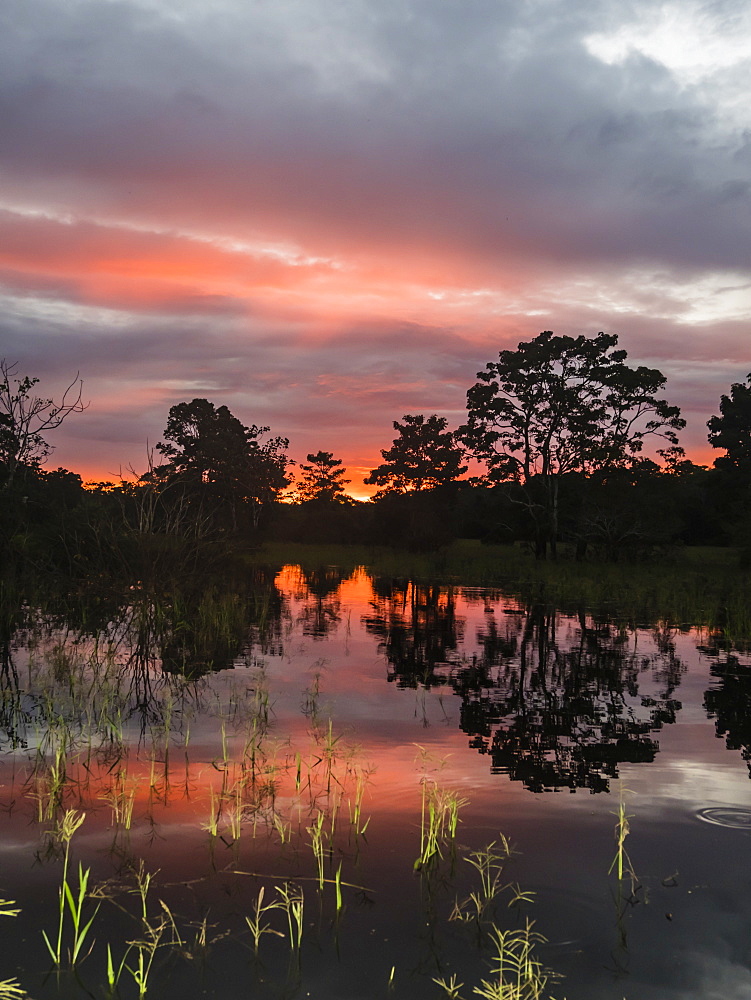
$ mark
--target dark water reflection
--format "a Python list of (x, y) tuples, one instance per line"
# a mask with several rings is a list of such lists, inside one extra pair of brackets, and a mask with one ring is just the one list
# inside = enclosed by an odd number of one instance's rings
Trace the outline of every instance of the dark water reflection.
[[(0, 966), (0, 980), (17, 973), (34, 997), (106, 996), (103, 942), (133, 938), (121, 907), (99, 934), (83, 986), (40, 976), (46, 960), (38, 929), (51, 926), (60, 874), (59, 852), (48, 853), (51, 832), (67, 807), (88, 813), (75, 850), (98, 882), (130, 879), (138, 858), (159, 875), (160, 896), (177, 916), (184, 939), (211, 924), (204, 950), (164, 952), (152, 994), (166, 1000), (192, 995), (219, 997), (441, 998), (433, 978), (456, 973), (466, 1000), (488, 969), (488, 929), (448, 918), (473, 889), (467, 855), (506, 835), (520, 848), (507, 877), (535, 894), (534, 902), (493, 910), (499, 923), (532, 919), (549, 940), (542, 958), (567, 978), (548, 992), (572, 1000), (732, 1000), (751, 995), (751, 901), (739, 863), (751, 847), (751, 660), (708, 635), (653, 626), (630, 631), (584, 612), (564, 615), (543, 603), (526, 605), (498, 590), (377, 579), (328, 567), (256, 570), (230, 586), (214, 582), (181, 594), (127, 593), (5, 609), (0, 626), (0, 896), (19, 900), (23, 915), (3, 922), (15, 964)], [(281, 941), (270, 935), (256, 961), (246, 920), (261, 885), (271, 894), (283, 878), (306, 887), (306, 942), (293, 967)], [(420, 846), (421, 792), (435, 786), (462, 799), (458, 836), (434, 866), (413, 867)], [(608, 873), (615, 849), (613, 829), (620, 794), (632, 819), (628, 845), (636, 880), (621, 885)], [(311, 825), (324, 812), (330, 825), (324, 891), (317, 891)], [(346, 885), (343, 912), (337, 913), (332, 885), (339, 865)], [(132, 797), (133, 824), (126, 829), (113, 803)], [(51, 783), (62, 759), (67, 770), (57, 792)], [(364, 800), (369, 821), (352, 819)]]
[[(489, 757), (493, 771), (501, 771), (535, 791), (558, 788), (607, 791), (622, 762), (651, 762), (660, 747), (653, 734), (674, 721), (682, 703), (673, 696), (685, 668), (669, 637), (656, 631), (656, 653), (644, 655), (626, 632), (607, 623), (594, 623), (584, 614), (566, 621), (549, 605), (503, 608), (501, 595), (488, 591), (482, 596), (438, 586), (375, 581), (371, 610), (362, 619), (367, 631), (376, 637), (390, 667), (388, 679), (403, 688), (449, 686), (461, 699), (461, 728), (470, 738), (470, 746)], [(466, 618), (457, 611), (459, 599), (463, 607), (482, 604), (483, 620), (476, 630), (471, 656), (465, 644)], [(649, 670), (659, 686), (655, 693), (639, 695), (639, 676)]]

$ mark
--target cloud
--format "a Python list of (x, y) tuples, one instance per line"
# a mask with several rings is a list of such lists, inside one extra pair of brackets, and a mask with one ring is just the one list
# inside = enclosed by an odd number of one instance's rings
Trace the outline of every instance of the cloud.
[(499, 4), (489, 0), (279, 1), (273, 4), (190, 1), (8, 0), (0, 17), (0, 156), (4, 200), (0, 214), (0, 283), (7, 304), (0, 326), (1, 352), (52, 383), (81, 368), (93, 406), (59, 433), (59, 460), (106, 462), (122, 447), (125, 461), (161, 432), (169, 406), (187, 393), (213, 395), (243, 417), (291, 436), (294, 452), (340, 449), (348, 460), (366, 467), (390, 441), (391, 421), (410, 411), (458, 414), (476, 371), (499, 351), (550, 327), (557, 332), (618, 332), (631, 357), (650, 360), (671, 375), (670, 389), (693, 416), (688, 438), (700, 448), (708, 402), (743, 374), (744, 323), (751, 300), (751, 184), (747, 111), (748, 13), (741, 1), (715, 4), (550, 2)]

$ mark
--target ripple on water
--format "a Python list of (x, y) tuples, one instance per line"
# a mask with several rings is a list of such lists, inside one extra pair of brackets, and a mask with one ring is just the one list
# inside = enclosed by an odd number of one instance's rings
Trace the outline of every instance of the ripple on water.
[(735, 829), (742, 829), (751, 830), (751, 809), (731, 806), (724, 807), (710, 807), (698, 810), (697, 815), (699, 819), (719, 826)]

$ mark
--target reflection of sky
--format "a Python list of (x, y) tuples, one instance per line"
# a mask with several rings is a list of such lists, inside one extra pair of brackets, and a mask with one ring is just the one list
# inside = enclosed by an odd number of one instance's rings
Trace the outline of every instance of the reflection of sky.
[[(347, 766), (369, 772), (362, 811), (373, 818), (358, 852), (357, 880), (377, 887), (385, 909), (393, 896), (404, 909), (398, 920), (416, 919), (412, 889), (404, 896), (419, 838), (420, 780), (427, 776), (468, 800), (461, 812), (460, 843), (476, 848), (506, 833), (521, 851), (513, 866), (513, 878), (538, 893), (533, 915), (550, 940), (549, 961), (567, 974), (566, 994), (584, 1000), (620, 1000), (624, 995), (649, 1000), (743, 996), (750, 980), (743, 943), (751, 918), (747, 892), (738, 879), (738, 857), (747, 850), (749, 831), (702, 823), (698, 812), (715, 806), (747, 811), (751, 805), (747, 766), (716, 734), (701, 701), (708, 686), (708, 660), (697, 651), (698, 635), (675, 635), (665, 656), (686, 666), (673, 696), (682, 703), (675, 721), (652, 734), (660, 746), (654, 762), (619, 765), (632, 829), (626, 844), (644, 889), (643, 902), (627, 911), (629, 983), (605, 971), (618, 939), (607, 871), (613, 856), (617, 782), (611, 795), (592, 795), (583, 790), (533, 795), (520, 782), (490, 771), (489, 758), (473, 750), (459, 727), (460, 699), (447, 683), (431, 688), (402, 688), (387, 679), (390, 667), (378, 640), (363, 627), (374, 600), (368, 579), (360, 572), (320, 599), (307, 592), (303, 578), (287, 570), (277, 580), (284, 593), (289, 624), (281, 653), (264, 654), (254, 646), (229, 669), (201, 679), (195, 693), (202, 710), (191, 715), (189, 737), (176, 712), (168, 755), (160, 745), (150, 763), (147, 740), (137, 764), (131, 756), (127, 779), (135, 789), (134, 828), (121, 842), (169, 879), (205, 878), (210, 865), (206, 824), (211, 809), (210, 790), (234, 779), (247, 737), (247, 706), (259, 689), (268, 689), (270, 714), (266, 767), (278, 763), (276, 805), (304, 841), (314, 805), (294, 788), (295, 754), (299, 751), (315, 785), (322, 773), (321, 750), (329, 720), (341, 751), (342, 815), (351, 807), (352, 785)], [(24, 801), (22, 754), (17, 754), (14, 774), (7, 754), (2, 769), (2, 804), (16, 804), (0, 818), (3, 845), (0, 887), (22, 897), (38, 839), (33, 802)], [(102, 797), (114, 778), (110, 764), (70, 770), (76, 786), (69, 803), (87, 810), (86, 824), (76, 839), (77, 852), (93, 862), (102, 878), (114, 858), (111, 809)], [(447, 658), (446, 674), (482, 652), (476, 636), (490, 618), (518, 618), (518, 604), (502, 595), (458, 590), (454, 593), (461, 640)], [(305, 851), (280, 852), (272, 830), (262, 821), (254, 839), (247, 822), (238, 848), (216, 841), (214, 865), (277, 872), (281, 862), (293, 876), (308, 871)], [(644, 662), (628, 704), (639, 713), (642, 698), (660, 695), (663, 657), (648, 629), (627, 638)], [(303, 634), (304, 610), (317, 600), (337, 600), (338, 616), (325, 639)], [(555, 636), (563, 651), (578, 643), (578, 620), (559, 619)], [(220, 716), (235, 719), (226, 723), (227, 762), (223, 762)], [(351, 856), (345, 837), (341, 857)], [(43, 660), (43, 644), (32, 655)], [(722, 995), (707, 984), (721, 984)]]

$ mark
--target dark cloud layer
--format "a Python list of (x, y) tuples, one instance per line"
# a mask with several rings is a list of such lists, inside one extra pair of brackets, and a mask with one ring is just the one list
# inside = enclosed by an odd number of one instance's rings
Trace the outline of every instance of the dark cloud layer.
[(701, 450), (711, 403), (751, 366), (746, 323), (751, 292), (751, 142), (744, 94), (751, 60), (739, 41), (751, 24), (742, 0), (714, 4), (535, 0), (507, 5), (488, 0), (280, 1), (269, 5), (197, 0), (7, 0), (0, 17), (0, 285), (5, 291), (0, 351), (53, 386), (79, 368), (93, 405), (58, 436), (59, 461), (100, 468), (137, 461), (146, 439), (158, 438), (171, 403), (200, 394), (222, 400), (244, 418), (291, 436), (294, 453), (337, 448), (353, 466), (370, 467), (391, 438), (391, 420), (411, 411), (458, 413), (476, 371), (500, 349), (549, 327), (561, 332), (617, 331), (632, 359), (660, 366), (671, 378), (671, 392), (691, 416), (687, 444)]

